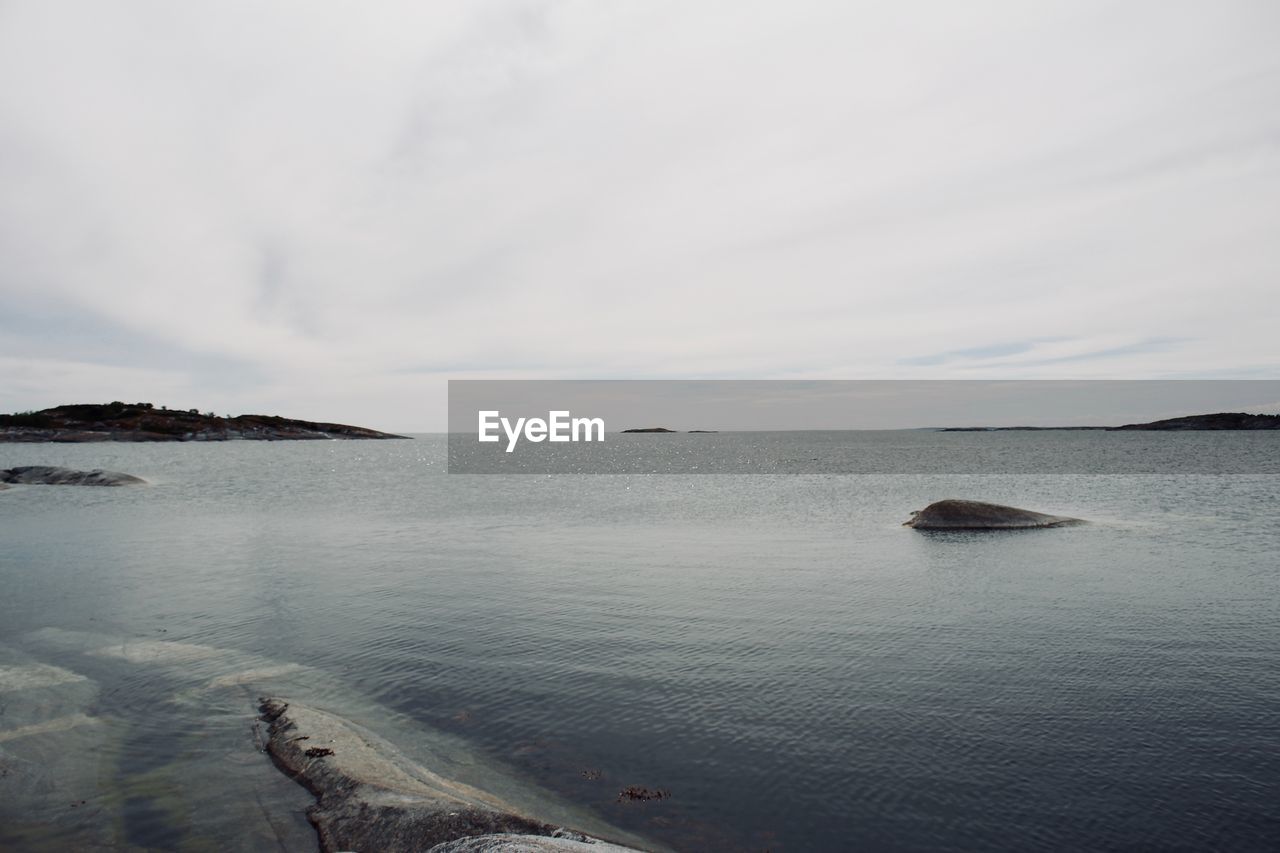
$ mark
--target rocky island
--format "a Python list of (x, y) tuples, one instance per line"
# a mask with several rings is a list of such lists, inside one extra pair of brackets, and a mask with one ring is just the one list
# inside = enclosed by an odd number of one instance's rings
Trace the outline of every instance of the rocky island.
[(107, 404), (85, 404), (65, 405), (34, 412), (0, 415), (0, 442), (82, 442), (115, 441), (144, 442), (181, 441), (365, 439), (397, 439), (406, 437), (350, 425), (304, 421), (274, 416), (246, 414), (234, 417), (221, 417), (211, 412), (202, 413), (195, 409), (177, 410), (146, 403), (125, 403), (117, 401)]
[(146, 480), (127, 474), (99, 469), (84, 471), (54, 466), (21, 466), (8, 469), (0, 469), (0, 489), (8, 488), (8, 484), (35, 485), (72, 485), (105, 486), (110, 487), (145, 484)]
[[(621, 430), (622, 434), (636, 434), (640, 433), (651, 434), (676, 434), (680, 431), (663, 427), (649, 427), (647, 428), (632, 428)], [(696, 429), (686, 431), (690, 434), (711, 434), (719, 432), (718, 430)]]
[(1056, 527), (1083, 523), (1081, 519), (1047, 514), (1008, 506), (968, 500), (947, 499), (930, 504), (923, 510), (912, 512), (911, 517), (903, 526), (921, 530), (1005, 530)]
[(1269, 430), (1280, 429), (1280, 415), (1237, 413), (1213, 413), (1172, 418), (1145, 423), (1138, 423), (1119, 426), (1052, 426), (1048, 427), (1026, 426), (991, 427), (943, 427), (940, 432), (990, 432), (1013, 431), (1090, 431), (1196, 431), (1219, 430)]
[(1280, 429), (1280, 415), (1237, 413), (1216, 413), (1164, 419), (1148, 423), (1132, 424), (1107, 428), (1116, 431), (1150, 430), (1161, 431), (1228, 430), (1271, 430)]

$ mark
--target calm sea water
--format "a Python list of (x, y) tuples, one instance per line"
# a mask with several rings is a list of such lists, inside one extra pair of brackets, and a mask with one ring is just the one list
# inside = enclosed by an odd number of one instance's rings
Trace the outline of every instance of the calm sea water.
[[(822, 452), (877, 454), (910, 438), (894, 433), (846, 433), (815, 451), (811, 438), (775, 436), (768, 446), (812, 473), (772, 475), (448, 476), (443, 440), (194, 444), (0, 445), (0, 463), (103, 467), (147, 477), (149, 488), (18, 487), (0, 494), (0, 676), (0, 807), (0, 847), (61, 849), (82, 846), (249, 849), (315, 844), (301, 811), (311, 800), (254, 749), (254, 699), (267, 692), (302, 697), (368, 725), (423, 761), (579, 823), (600, 821), (677, 850), (1280, 849), (1280, 477), (1272, 474), (983, 474), (992, 452), (1113, 454), (1114, 433), (929, 434), (973, 463), (971, 474), (825, 474)], [(1090, 519), (1088, 526), (997, 534), (926, 534), (900, 527), (910, 511), (947, 496), (988, 500)], [(1147, 434), (1123, 439), (1168, 470), (1223, 458), (1231, 470), (1277, 470), (1280, 433)], [(662, 801), (616, 801), (629, 784), (670, 791)], [(721, 434), (703, 453), (745, 452), (752, 438)], [(49, 687), (14, 682), (17, 673), (59, 672)]]

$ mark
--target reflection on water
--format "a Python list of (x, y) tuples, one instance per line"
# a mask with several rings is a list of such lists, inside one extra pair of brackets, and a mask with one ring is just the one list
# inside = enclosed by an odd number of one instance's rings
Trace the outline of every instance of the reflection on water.
[[(185, 445), (0, 446), (0, 467), (43, 463), (127, 470), (157, 484), (143, 489), (14, 488), (0, 496), (0, 788), (0, 847), (187, 846), (305, 849), (315, 838), (302, 813), (311, 796), (277, 772), (256, 749), (252, 709), (262, 691), (307, 698), (381, 733), (431, 768), (576, 823), (612, 824), (678, 848), (776, 850), (1178, 847), (1270, 850), (1279, 834), (1276, 708), (1280, 697), (1280, 628), (1275, 476), (645, 476), (445, 477), (439, 439), (414, 442)], [(1091, 519), (1089, 526), (1003, 535), (924, 536), (899, 526), (910, 511), (942, 497), (973, 497)], [(628, 785), (671, 790), (670, 800), (617, 801)], [(1260, 451), (1214, 436), (1216, 455)], [(27, 725), (55, 728), (4, 739)]]

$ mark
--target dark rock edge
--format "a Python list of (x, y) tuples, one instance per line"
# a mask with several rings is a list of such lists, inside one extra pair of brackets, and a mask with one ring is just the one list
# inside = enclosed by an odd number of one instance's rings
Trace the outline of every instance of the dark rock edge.
[(371, 802), (386, 790), (366, 781), (350, 777), (323, 760), (333, 752), (308, 745), (306, 736), (293, 735), (297, 727), (290, 717), (288, 700), (260, 697), (260, 719), (268, 725), (265, 749), (275, 766), (314, 795), (318, 801), (307, 809), (307, 817), (318, 833), (321, 851), (377, 850), (382, 851), (427, 851), (436, 845), (467, 838), (533, 836), (602, 845), (605, 850), (625, 849), (583, 834), (517, 814), (502, 811), (444, 795), (438, 798), (401, 797), (394, 804)]

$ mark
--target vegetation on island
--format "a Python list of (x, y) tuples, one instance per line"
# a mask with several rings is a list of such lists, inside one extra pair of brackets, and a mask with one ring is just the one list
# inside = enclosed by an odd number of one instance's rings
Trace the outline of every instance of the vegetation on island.
[(233, 417), (192, 409), (172, 409), (143, 402), (129, 403), (115, 401), (107, 404), (75, 404), (0, 416), (0, 442), (181, 441), (352, 439), (387, 439), (404, 437), (357, 426), (290, 419), (278, 416), (246, 414)]

